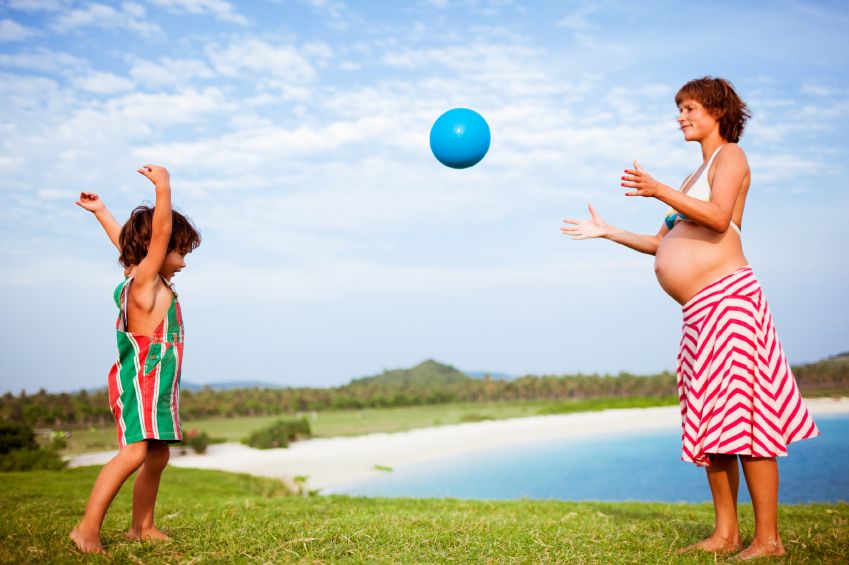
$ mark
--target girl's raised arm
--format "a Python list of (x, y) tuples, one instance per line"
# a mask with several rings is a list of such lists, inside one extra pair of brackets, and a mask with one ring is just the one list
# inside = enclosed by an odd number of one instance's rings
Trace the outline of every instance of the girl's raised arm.
[(135, 270), (132, 296), (132, 301), (141, 309), (148, 312), (153, 309), (155, 302), (155, 292), (158, 283), (160, 271), (167, 253), (172, 230), (172, 217), (170, 176), (166, 168), (148, 164), (137, 170), (154, 184), (155, 190), (155, 207), (152, 219), (152, 231), (147, 253)]
[(80, 207), (93, 213), (102, 226), (110, 240), (120, 252), (120, 246), (119, 239), (121, 227), (107, 208), (105, 204), (96, 193), (90, 192), (81, 192), (79, 200), (75, 202)]

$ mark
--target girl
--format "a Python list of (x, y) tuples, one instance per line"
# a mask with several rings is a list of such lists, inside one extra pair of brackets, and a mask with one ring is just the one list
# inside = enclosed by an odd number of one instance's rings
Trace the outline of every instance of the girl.
[[(750, 115), (746, 106), (726, 80), (707, 77), (686, 83), (675, 96), (679, 110), (678, 123), (685, 140), (699, 142), (704, 163), (677, 190), (658, 182), (635, 161), (633, 169), (626, 169), (621, 185), (632, 190), (625, 196), (653, 197), (671, 206), (657, 235), (640, 235), (609, 226), (589, 204), (589, 220), (566, 219), (562, 232), (576, 240), (601, 237), (655, 257), (655, 271), (661, 287), (683, 307), (684, 324), (677, 365), (678, 388), (682, 415), (682, 459), (705, 467), (715, 509), (715, 529), (710, 537), (683, 549), (723, 553), (738, 552), (737, 559), (784, 555), (777, 524), (778, 476), (776, 457), (786, 455), (786, 444), (820, 434), (803, 402), (774, 329), (767, 304), (741, 247), (741, 224), (751, 175), (744, 151), (736, 144)], [(738, 457), (743, 469), (755, 512), (755, 535), (750, 546), (743, 551), (737, 520)]]
[(154, 184), (156, 197), (154, 208), (138, 206), (122, 229), (96, 194), (83, 192), (76, 204), (93, 212), (120, 253), (125, 279), (116, 289), (114, 296), (120, 312), (117, 322), (118, 359), (109, 372), (108, 382), (110, 406), (116, 421), (120, 452), (103, 467), (92, 490), (84, 516), (69, 536), (82, 552), (103, 552), (100, 532), (107, 509), (126, 479), (139, 468), (133, 491), (132, 523), (126, 537), (137, 540), (168, 540), (167, 536), (154, 525), (154, 509), (161, 475), (170, 457), (168, 443), (182, 440), (179, 413), (179, 385), (184, 336), (180, 307), (170, 279), (185, 266), (184, 256), (199, 246), (201, 238), (189, 220), (171, 209), (170, 175), (165, 168), (147, 165), (137, 170)]

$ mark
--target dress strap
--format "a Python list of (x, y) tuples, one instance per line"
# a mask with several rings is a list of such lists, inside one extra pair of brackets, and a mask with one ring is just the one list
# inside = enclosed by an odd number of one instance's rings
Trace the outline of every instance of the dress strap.
[(732, 220), (730, 223), (731, 228), (735, 231), (737, 232), (738, 236), (742, 237), (741, 228)]
[(679, 192), (683, 190), (687, 185), (692, 178), (694, 174), (695, 173), (690, 173), (685, 179), (679, 189)]
[(714, 151), (703, 170), (703, 173), (708, 173), (711, 165), (716, 156), (719, 152), (725, 145), (726, 144), (722, 144)]
[(173, 284), (164, 277), (163, 275), (159, 274), (160, 277), (162, 281), (169, 289), (172, 293), (175, 299), (179, 297), (176, 290)]
[(129, 291), (133, 278), (132, 274), (126, 280), (121, 290), (120, 299), (120, 303), (121, 315), (120, 319), (122, 327), (119, 328), (120, 331), (128, 332), (128, 307)]

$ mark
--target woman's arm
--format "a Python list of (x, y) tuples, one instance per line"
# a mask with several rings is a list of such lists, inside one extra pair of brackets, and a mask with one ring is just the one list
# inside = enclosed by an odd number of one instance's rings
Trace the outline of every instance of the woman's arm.
[(155, 207), (152, 219), (152, 232), (146, 256), (135, 269), (133, 289), (131, 300), (141, 309), (148, 312), (153, 309), (155, 302), (155, 291), (159, 282), (159, 274), (166, 256), (171, 235), (172, 227), (172, 218), (170, 176), (165, 168), (153, 165), (146, 165), (137, 171), (147, 177), (155, 186)]
[[(621, 186), (636, 190), (626, 193), (626, 196), (654, 197), (666, 203), (686, 216), (688, 220), (721, 233), (728, 229), (736, 201), (744, 180), (749, 173), (749, 168), (744, 152), (737, 144), (728, 143), (717, 157), (713, 177), (710, 182), (711, 196), (707, 202), (687, 195), (657, 181), (634, 161), (634, 169), (626, 169)], [(709, 174), (710, 171), (703, 171), (702, 174)]]
[(76, 204), (84, 209), (93, 213), (102, 226), (110, 240), (120, 252), (120, 247), (119, 238), (121, 227), (96, 193), (90, 192), (81, 192), (80, 197)]
[(643, 253), (654, 255), (662, 238), (669, 230), (664, 224), (656, 235), (644, 235), (626, 231), (607, 224), (597, 213), (591, 204), (587, 204), (591, 216), (589, 220), (564, 219), (564, 223), (570, 225), (560, 228), (563, 234), (572, 236), (573, 241), (594, 238), (604, 238)]

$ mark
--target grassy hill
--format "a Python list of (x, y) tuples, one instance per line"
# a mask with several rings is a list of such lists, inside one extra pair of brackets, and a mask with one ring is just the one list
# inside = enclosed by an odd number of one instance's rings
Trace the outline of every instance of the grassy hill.
[(829, 395), (846, 394), (849, 389), (849, 351), (831, 356), (819, 361), (802, 365), (793, 366), (793, 372), (803, 394)]
[[(446, 499), (378, 499), (341, 497), (286, 497), (278, 481), (213, 471), (169, 468), (164, 474), (157, 509), (157, 524), (174, 539), (166, 544), (130, 542), (123, 535), (130, 521), (131, 484), (127, 484), (117, 497), (104, 523), (103, 537), (108, 559), (80, 556), (66, 536), (81, 515), (98, 468), (88, 467), (55, 472), (7, 473), (0, 482), (0, 563), (68, 563), (113, 561), (120, 563), (336, 563), (664, 563), (703, 564), (716, 563), (713, 555), (672, 556), (673, 550), (709, 535), (714, 514), (709, 504), (607, 503), (518, 500), (514, 501), (473, 501)], [(779, 508), (782, 536), (792, 563), (849, 563), (849, 504), (812, 504)], [(751, 541), (753, 518), (749, 504), (740, 508), (744, 541)]]
[(472, 379), (452, 366), (441, 363), (434, 360), (427, 360), (409, 369), (397, 369), (385, 371), (381, 374), (352, 380), (349, 384), (339, 388), (344, 389), (348, 388), (355, 389), (361, 387), (400, 388), (413, 388), (421, 386), (435, 387), (440, 386), (463, 385)]

